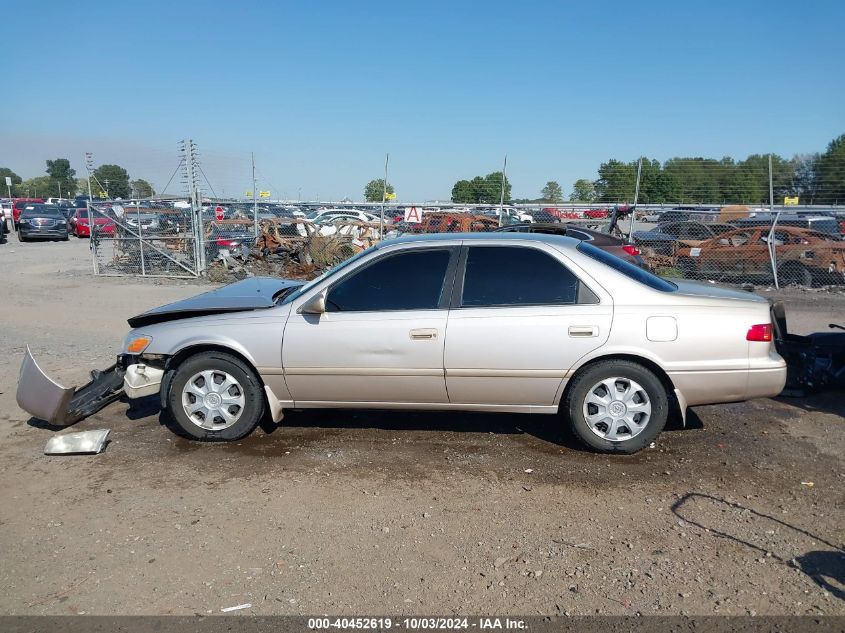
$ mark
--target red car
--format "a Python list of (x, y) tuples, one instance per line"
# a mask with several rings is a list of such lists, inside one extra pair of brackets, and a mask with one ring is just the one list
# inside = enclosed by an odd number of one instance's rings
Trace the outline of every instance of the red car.
[(13, 201), (12, 207), (13, 221), (15, 230), (17, 230), (20, 216), (27, 205), (38, 203), (44, 203), (44, 200), (39, 198), (18, 198)]
[[(90, 237), (91, 233), (89, 222), (88, 209), (77, 209), (70, 221), (70, 230), (77, 238)], [(95, 226), (95, 232), (99, 235), (113, 236), (115, 233), (115, 223), (112, 219), (93, 213), (92, 214), (92, 219)]]

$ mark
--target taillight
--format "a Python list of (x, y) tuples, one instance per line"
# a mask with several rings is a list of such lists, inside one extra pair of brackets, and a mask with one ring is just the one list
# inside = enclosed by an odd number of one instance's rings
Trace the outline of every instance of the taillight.
[(773, 332), (771, 323), (761, 324), (752, 325), (749, 329), (746, 336), (746, 341), (765, 342), (772, 342), (772, 332)]
[(640, 249), (633, 245), (625, 245), (621, 248), (627, 253), (632, 256), (639, 256), (641, 253)]

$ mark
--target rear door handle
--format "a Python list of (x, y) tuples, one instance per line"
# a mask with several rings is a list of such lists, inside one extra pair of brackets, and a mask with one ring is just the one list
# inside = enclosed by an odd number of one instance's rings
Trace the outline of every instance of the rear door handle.
[(418, 328), (410, 330), (410, 338), (413, 340), (425, 340), (432, 339), (436, 338), (437, 334), (437, 329), (431, 328)]
[(597, 337), (599, 329), (597, 326), (582, 326), (574, 325), (568, 327), (568, 333), (570, 337)]

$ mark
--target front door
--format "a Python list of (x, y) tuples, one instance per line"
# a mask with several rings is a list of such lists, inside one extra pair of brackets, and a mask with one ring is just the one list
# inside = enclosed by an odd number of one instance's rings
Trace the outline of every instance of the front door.
[(609, 335), (613, 312), (610, 300), (603, 302), (573, 274), (552, 250), (546, 250), (541, 246), (511, 246), (480, 245), (466, 247), (464, 271), (462, 278), (459, 269), (447, 329), (445, 353), (446, 382), (451, 403), (462, 404), (526, 406), (550, 407), (554, 405), (559, 388), (578, 359), (602, 345)]
[[(446, 246), (430, 247), (421, 246), (394, 253), (386, 252), (357, 267), (329, 286), (326, 299), (326, 312), (318, 315), (291, 313), (285, 329), (282, 348), (282, 359), (287, 385), (297, 406), (311, 406), (328, 404), (358, 406), (390, 404), (448, 403), (443, 366), (443, 351), (451, 284), (459, 248)], [(306, 302), (314, 292), (302, 297)]]

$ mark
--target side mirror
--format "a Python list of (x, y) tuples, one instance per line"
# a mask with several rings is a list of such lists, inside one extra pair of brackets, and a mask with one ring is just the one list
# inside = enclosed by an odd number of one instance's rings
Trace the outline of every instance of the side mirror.
[(299, 308), (298, 312), (304, 314), (316, 314), (318, 315), (326, 312), (326, 303), (327, 289), (323, 289), (321, 292), (314, 296)]

